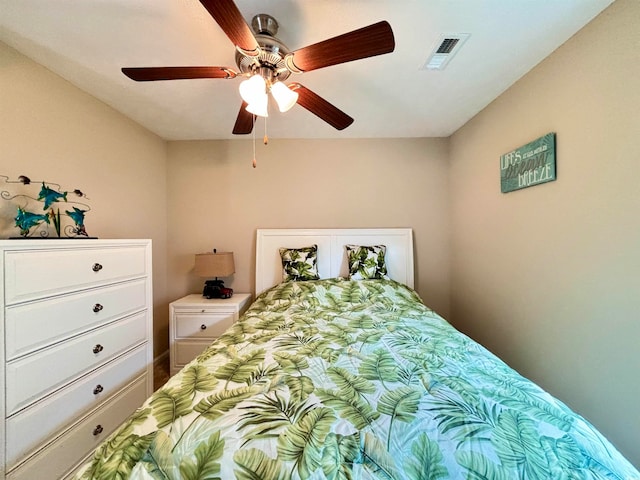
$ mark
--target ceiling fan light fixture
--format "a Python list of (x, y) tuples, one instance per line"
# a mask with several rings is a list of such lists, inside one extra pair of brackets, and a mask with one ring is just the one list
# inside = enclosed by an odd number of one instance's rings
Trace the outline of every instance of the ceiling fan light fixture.
[(260, 74), (255, 74), (248, 79), (241, 82), (239, 87), (239, 91), (242, 99), (250, 105), (261, 103), (263, 95), (266, 99), (266, 84), (264, 79)]
[(248, 112), (261, 117), (268, 117), (268, 96), (266, 92), (261, 95), (256, 97), (253, 102), (249, 103), (249, 101), (246, 109)]
[(281, 82), (275, 82), (271, 87), (271, 92), (278, 105), (280, 112), (286, 112), (292, 108), (296, 103), (298, 99), (298, 93), (291, 90), (286, 85)]

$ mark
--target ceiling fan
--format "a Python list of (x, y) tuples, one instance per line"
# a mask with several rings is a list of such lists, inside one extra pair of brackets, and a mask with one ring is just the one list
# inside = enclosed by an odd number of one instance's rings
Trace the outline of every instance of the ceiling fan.
[(240, 76), (249, 78), (240, 84), (240, 93), (243, 100), (233, 130), (233, 134), (247, 134), (252, 132), (256, 116), (267, 116), (268, 92), (275, 99), (281, 111), (286, 111), (296, 103), (339, 130), (346, 128), (355, 120), (351, 117), (309, 89), (296, 82), (286, 85), (282, 83), (293, 73), (298, 74), (334, 65), (392, 52), (395, 47), (394, 35), (388, 22), (383, 21), (292, 51), (275, 37), (278, 27), (276, 20), (267, 14), (256, 15), (252, 21), (253, 32), (232, 0), (199, 0), (235, 46), (237, 71), (229, 67), (213, 66), (186, 66), (122, 68), (123, 74), (136, 81), (147, 81), (208, 78), (219, 79), (232, 79)]

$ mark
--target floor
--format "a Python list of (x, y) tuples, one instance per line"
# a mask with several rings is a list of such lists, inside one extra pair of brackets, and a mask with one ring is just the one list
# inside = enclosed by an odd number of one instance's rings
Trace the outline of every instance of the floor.
[(167, 354), (162, 361), (154, 363), (154, 391), (163, 385), (170, 378), (169, 357)]

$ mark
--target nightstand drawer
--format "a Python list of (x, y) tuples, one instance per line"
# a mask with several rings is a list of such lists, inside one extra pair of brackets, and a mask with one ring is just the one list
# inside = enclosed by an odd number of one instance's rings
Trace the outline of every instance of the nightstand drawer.
[(236, 314), (231, 312), (227, 313), (214, 312), (194, 313), (181, 313), (175, 314), (176, 326), (176, 338), (207, 339), (214, 339), (218, 337), (232, 325), (236, 319)]
[(208, 299), (199, 294), (190, 294), (169, 304), (170, 317), (169, 322), (170, 344), (170, 372), (173, 376), (183, 367), (190, 362), (233, 325), (246, 310), (251, 302), (251, 295), (247, 293), (235, 293), (230, 299)]
[(174, 343), (175, 349), (175, 362), (176, 366), (181, 367), (185, 365), (194, 359), (208, 347), (213, 342), (205, 341), (178, 341)]

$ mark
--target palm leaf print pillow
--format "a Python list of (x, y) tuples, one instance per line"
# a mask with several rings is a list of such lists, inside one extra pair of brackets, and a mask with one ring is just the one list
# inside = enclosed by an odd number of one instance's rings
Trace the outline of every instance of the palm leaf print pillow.
[(320, 279), (317, 268), (317, 244), (312, 246), (299, 248), (279, 248), (283, 269), (283, 281), (299, 281), (316, 280)]
[(349, 279), (355, 280), (368, 279), (390, 279), (387, 275), (387, 270), (385, 261), (386, 245), (363, 246), (357, 245), (346, 245), (349, 270)]

